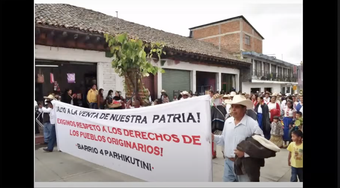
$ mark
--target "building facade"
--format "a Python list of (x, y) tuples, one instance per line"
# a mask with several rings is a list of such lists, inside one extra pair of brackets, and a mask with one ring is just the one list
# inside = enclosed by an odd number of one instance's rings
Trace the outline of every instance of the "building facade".
[(264, 38), (247, 20), (244, 16), (239, 16), (228, 19), (190, 28), (190, 37), (199, 40), (211, 43), (218, 47), (220, 49), (224, 49), (235, 56), (245, 60), (252, 64), (251, 69), (243, 70), (239, 81), (241, 84), (239, 88), (244, 92), (251, 93), (249, 92), (264, 91), (287, 93), (294, 93), (297, 91), (292, 91), (294, 85), (297, 85), (297, 74), (293, 64), (279, 60), (273, 57), (262, 54), (262, 45)]
[[(108, 53), (109, 50), (103, 34), (108, 33), (114, 34), (121, 33), (125, 33), (136, 38), (139, 38), (145, 42), (163, 42), (166, 46), (164, 49), (167, 55), (163, 55), (161, 60), (149, 60), (155, 65), (164, 69), (166, 73), (153, 75), (143, 78), (143, 82), (150, 91), (152, 99), (159, 98), (162, 89), (166, 90), (170, 98), (177, 94), (179, 90), (189, 90), (203, 94), (208, 90), (220, 91), (223, 90), (228, 91), (233, 88), (237, 90), (241, 87), (240, 79), (243, 70), (251, 70), (251, 62), (234, 57), (224, 50), (217, 47), (211, 44), (191, 38), (181, 36), (133, 23), (94, 11), (74, 6), (63, 4), (36, 4), (35, 7), (35, 31), (36, 35), (35, 39), (36, 45), (35, 44), (36, 73), (40, 72), (44, 73), (45, 81), (40, 92), (46, 95), (50, 92), (54, 85), (47, 78), (50, 73), (53, 73), (56, 81), (60, 82), (61, 90), (68, 88), (73, 88), (84, 93), (90, 88), (93, 83), (97, 84), (98, 88), (103, 88), (106, 92), (111, 89), (124, 92), (123, 79), (117, 75), (111, 65), (112, 59)], [(75, 73), (76, 77), (75, 83), (69, 83), (67, 80), (67, 73)]]
[(249, 92), (253, 93), (257, 91), (263, 92), (268, 91), (272, 93), (276, 92), (277, 93), (281, 92), (283, 94), (290, 94), (297, 93), (297, 87), (293, 87), (298, 85), (297, 80), (297, 66), (281, 60), (279, 60), (274, 57), (256, 53), (254, 52), (242, 52), (242, 57), (252, 63), (251, 76), (248, 80), (243, 80), (242, 85), (243, 91), (249, 93)]
[(242, 16), (235, 17), (207, 24), (190, 28), (190, 37), (199, 40), (211, 43), (217, 46), (221, 49), (225, 49), (232, 54), (237, 56), (241, 55), (241, 51), (252, 51), (258, 53), (262, 53), (262, 46), (263, 36)]

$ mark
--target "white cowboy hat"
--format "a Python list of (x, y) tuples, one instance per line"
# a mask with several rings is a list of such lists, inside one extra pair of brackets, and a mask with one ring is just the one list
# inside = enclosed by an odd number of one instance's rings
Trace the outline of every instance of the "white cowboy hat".
[(279, 94), (274, 92), (272, 95), (269, 96), (273, 97), (277, 97), (278, 95)]
[(165, 93), (167, 92), (163, 89), (162, 88), (161, 93)]
[(230, 91), (230, 96), (232, 97), (238, 94), (235, 93), (237, 92), (232, 91), (231, 93)]
[(241, 95), (235, 95), (233, 98), (233, 100), (227, 101), (225, 101), (225, 103), (230, 104), (237, 104), (242, 105), (247, 107), (247, 109), (253, 109), (253, 104), (251, 100), (245, 98), (245, 96)]
[(44, 99), (48, 99), (53, 100), (56, 98), (51, 94), (46, 97), (45, 95)]
[(258, 142), (264, 147), (270, 150), (275, 152), (279, 152), (280, 150), (280, 148), (270, 141), (263, 137), (259, 135), (253, 135), (252, 138)]
[(228, 104), (229, 103), (233, 101), (229, 99), (225, 99), (224, 102), (224, 103)]
[(188, 95), (189, 96), (190, 95), (187, 91), (183, 91), (182, 90), (181, 95)]
[(223, 98), (230, 98), (230, 95), (223, 95), (222, 99)]

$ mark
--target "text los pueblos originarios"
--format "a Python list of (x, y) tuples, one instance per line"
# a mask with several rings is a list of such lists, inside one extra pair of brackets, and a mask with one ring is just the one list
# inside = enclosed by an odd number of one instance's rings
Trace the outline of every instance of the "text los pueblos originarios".
[(57, 107), (56, 110), (57, 113), (63, 113), (68, 114), (85, 117), (97, 119), (101, 119), (113, 121), (117, 122), (134, 123), (142, 124), (155, 123), (200, 123), (200, 112), (194, 113), (189, 112), (187, 113), (170, 114), (154, 115), (153, 116), (151, 121), (148, 120), (147, 116), (137, 115), (124, 115), (108, 113), (98, 112), (91, 112), (89, 111), (72, 109), (64, 107)]

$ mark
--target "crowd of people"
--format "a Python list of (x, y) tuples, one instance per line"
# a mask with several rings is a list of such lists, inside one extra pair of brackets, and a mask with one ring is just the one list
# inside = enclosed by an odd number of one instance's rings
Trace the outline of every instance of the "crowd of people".
[[(247, 182), (252, 181), (256, 182), (259, 181), (259, 170), (264, 164), (264, 158), (274, 157), (271, 152), (266, 152), (263, 148), (269, 148), (272, 152), (279, 151), (280, 148), (285, 148), (289, 151), (288, 164), (292, 169), (291, 182), (303, 181), (303, 99), (303, 95), (292, 94), (271, 93), (267, 91), (263, 93), (258, 92), (249, 94), (240, 92), (231, 91), (229, 94), (210, 91), (211, 103), (211, 123), (213, 143), (212, 147), (213, 154), (213, 158), (216, 158), (216, 145), (223, 145), (222, 152), (225, 162), (225, 167), (223, 180), (226, 182), (233, 182), (238, 181)], [(262, 135), (260, 142), (265, 144), (269, 147), (260, 147), (253, 143), (244, 147), (244, 143), (255, 135)], [(236, 170), (240, 164), (244, 170)]]
[[(253, 170), (264, 166), (264, 161), (256, 161), (239, 146), (250, 137), (254, 135), (262, 135), (264, 140), (270, 141), (269, 148), (273, 149), (265, 150), (257, 148), (257, 152), (262, 153), (263, 159), (263, 153), (267, 153), (269, 157), (276, 156), (272, 154), (278, 151), (274, 148), (286, 148), (289, 152), (288, 163), (292, 168), (292, 172), (291, 181), (303, 181), (303, 162), (303, 95), (295, 95), (265, 92), (247, 93), (231, 91), (230, 93), (220, 92), (215, 92), (211, 90), (209, 94), (211, 98), (211, 125), (213, 142), (212, 146), (213, 158), (216, 158), (216, 145), (223, 145), (222, 153), (225, 160), (225, 166), (223, 179), (225, 182), (244, 181), (259, 181), (259, 173), (254, 174), (254, 170), (250, 171), (238, 170), (234, 168), (238, 167), (250, 166)], [(51, 100), (58, 100), (73, 105), (81, 106), (81, 101), (78, 96), (72, 93), (72, 90), (68, 89), (61, 96), (52, 94), (46, 97), (44, 102), (36, 102), (37, 120), (42, 125), (44, 134), (44, 141), (47, 146), (44, 150), (51, 153), (56, 142), (55, 121), (55, 114)], [(105, 98), (103, 89), (97, 90), (96, 84), (87, 93), (87, 97), (88, 106), (93, 109), (123, 109), (140, 108), (141, 104), (137, 97), (133, 97), (129, 100), (124, 99), (119, 91), (109, 90)], [(151, 105), (158, 105), (172, 101), (183, 100), (193, 97), (198, 96), (190, 91), (182, 91), (171, 100), (169, 98), (165, 90), (162, 90), (160, 97), (152, 101), (149, 97)], [(260, 142), (266, 143), (266, 141), (260, 139)], [(251, 163), (249, 161), (244, 159), (253, 159)], [(36, 126), (36, 133), (40, 131)], [(271, 143), (276, 146), (270, 146)]]

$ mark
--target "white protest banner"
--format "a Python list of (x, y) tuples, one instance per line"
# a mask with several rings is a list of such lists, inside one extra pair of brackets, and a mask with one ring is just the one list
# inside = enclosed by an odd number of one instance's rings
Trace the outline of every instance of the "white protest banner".
[(212, 177), (211, 128), (211, 121), (209, 101), (209, 96), (202, 96), (149, 107), (145, 107), (136, 109), (112, 110), (102, 110), (82, 108), (57, 101), (52, 102), (56, 111), (56, 128), (58, 147), (61, 151), (96, 164), (127, 174), (146, 181), (159, 182), (207, 182), (212, 181)]

